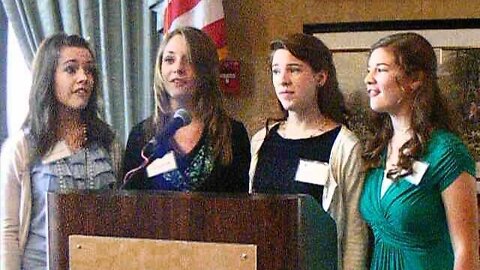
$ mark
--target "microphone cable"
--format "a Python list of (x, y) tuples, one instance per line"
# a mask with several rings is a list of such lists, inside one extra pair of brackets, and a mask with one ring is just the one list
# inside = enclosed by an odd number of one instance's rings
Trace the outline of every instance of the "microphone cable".
[(148, 146), (152, 144), (148, 143), (147, 144), (143, 146), (140, 154), (143, 160), (143, 162), (138, 166), (132, 169), (126, 173), (122, 181), (123, 183), (120, 188), (120, 189), (124, 189), (126, 185), (130, 183), (130, 180), (134, 174), (135, 175), (139, 170), (144, 169), (150, 162), (150, 158), (155, 154), (153, 153), (147, 157), (144, 152)]

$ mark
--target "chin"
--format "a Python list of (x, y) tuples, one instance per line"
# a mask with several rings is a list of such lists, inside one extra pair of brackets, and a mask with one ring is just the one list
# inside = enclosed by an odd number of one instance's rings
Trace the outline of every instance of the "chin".
[(387, 110), (384, 108), (383, 107), (370, 105), (370, 107), (374, 112), (379, 113), (387, 113)]
[(82, 111), (86, 109), (88, 105), (88, 103), (86, 104), (78, 104), (66, 106), (69, 109), (73, 111)]
[(280, 104), (281, 104), (283, 109), (286, 110), (293, 110), (295, 106), (290, 102), (282, 102), (281, 100)]
[(375, 111), (373, 112), (381, 113), (384, 111), (380, 109), (382, 108), (380, 107), (375, 104), (370, 103), (370, 106), (371, 110)]

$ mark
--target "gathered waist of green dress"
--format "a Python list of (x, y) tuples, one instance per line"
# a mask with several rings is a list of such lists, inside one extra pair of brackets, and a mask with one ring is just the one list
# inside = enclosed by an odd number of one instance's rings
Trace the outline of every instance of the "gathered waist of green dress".
[(430, 234), (426, 235), (422, 235), (399, 231), (394, 228), (390, 225), (377, 225), (372, 228), (375, 238), (375, 243), (381, 242), (384, 244), (394, 247), (397, 247), (403, 249), (407, 248), (413, 251), (417, 250), (420, 251), (435, 249), (439, 246), (444, 246), (446, 241), (450, 246), (450, 239), (448, 234), (438, 233), (431, 232)]

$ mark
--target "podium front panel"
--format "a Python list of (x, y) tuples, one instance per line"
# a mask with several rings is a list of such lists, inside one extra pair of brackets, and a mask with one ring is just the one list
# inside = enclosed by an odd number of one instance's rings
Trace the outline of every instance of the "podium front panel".
[[(310, 269), (307, 264), (314, 254), (323, 251), (309, 242), (309, 237), (305, 232), (310, 223), (302, 211), (305, 207), (305, 199), (311, 197), (300, 195), (246, 195), (216, 194), (146, 191), (76, 191), (68, 193), (47, 193), (48, 213), (49, 261), (50, 269), (68, 269), (69, 261), (68, 239), (70, 235), (100, 236), (130, 238), (204, 242), (249, 244), (257, 246), (257, 266), (259, 270)], [(319, 267), (314, 269), (332, 269)], [(336, 245), (330, 248), (336, 250)]]
[(110, 269), (123, 270), (139, 269), (160, 270), (202, 270), (206, 269), (225, 270), (256, 270), (256, 246), (242, 244), (208, 243), (189, 241), (155, 240), (147, 239), (71, 235), (69, 249), (69, 260), (70, 270)]

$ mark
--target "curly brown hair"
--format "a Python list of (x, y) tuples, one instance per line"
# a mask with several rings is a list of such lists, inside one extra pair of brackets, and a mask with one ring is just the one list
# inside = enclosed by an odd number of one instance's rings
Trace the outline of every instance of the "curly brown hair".
[[(411, 173), (413, 161), (418, 159), (424, 152), (433, 131), (437, 129), (443, 129), (453, 132), (458, 131), (452, 122), (453, 115), (440, 91), (437, 75), (437, 59), (432, 45), (421, 35), (414, 33), (398, 33), (383, 38), (372, 45), (370, 53), (379, 48), (387, 48), (393, 55), (396, 63), (404, 73), (399, 76), (405, 76), (419, 80), (421, 83), (417, 90), (411, 92), (411, 126), (414, 136), (400, 148), (397, 168), (387, 173), (390, 175), (396, 175), (393, 180)], [(382, 155), (393, 135), (392, 123), (388, 114), (370, 111), (369, 131), (366, 139), (363, 157), (366, 170), (380, 166), (382, 161)], [(403, 171), (407, 172), (402, 174), (397, 173)], [(401, 77), (396, 79), (400, 81)]]

